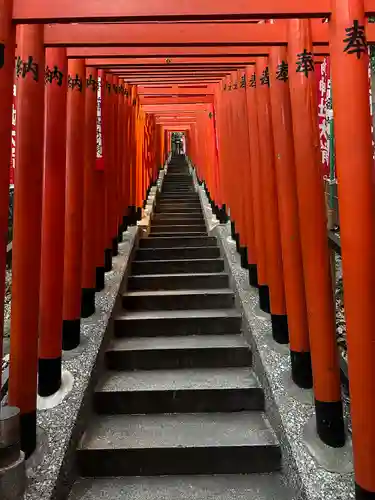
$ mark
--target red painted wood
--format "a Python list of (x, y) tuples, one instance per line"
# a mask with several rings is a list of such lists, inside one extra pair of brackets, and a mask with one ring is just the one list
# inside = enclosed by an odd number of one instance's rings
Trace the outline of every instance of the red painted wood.
[[(15, 21), (31, 21), (40, 20), (44, 22), (72, 22), (82, 20), (100, 21), (111, 20), (175, 20), (179, 21), (193, 19), (249, 19), (289, 17), (323, 17), (331, 12), (329, 0), (271, 0), (264, 0), (260, 2), (250, 2), (246, 0), (233, 0), (229, 2), (222, 0), (190, 0), (186, 2), (176, 4), (175, 0), (145, 0), (141, 3), (137, 0), (119, 0), (115, 2), (109, 2), (105, 0), (93, 0), (89, 2), (78, 2), (74, 0), (64, 0), (64, 2), (51, 2), (47, 0), (14, 0), (13, 17)], [(366, 0), (366, 11), (375, 13), (375, 6), (373, 0)]]

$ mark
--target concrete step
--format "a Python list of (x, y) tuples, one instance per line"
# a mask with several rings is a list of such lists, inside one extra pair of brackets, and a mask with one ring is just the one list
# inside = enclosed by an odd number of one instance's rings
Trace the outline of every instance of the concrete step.
[(163, 188), (162, 193), (172, 193), (176, 195), (180, 193), (182, 194), (193, 193), (195, 192), (195, 189), (192, 187), (180, 187), (178, 188), (173, 186), (169, 187), (168, 186), (163, 184)]
[(172, 176), (177, 178), (171, 178), (173, 177), (168, 175), (164, 178), (163, 185), (163, 192), (167, 186), (167, 188), (169, 188), (178, 190), (185, 189), (194, 189), (194, 185), (192, 179), (191, 181), (191, 177), (187, 177), (183, 178), (182, 177), (174, 176)]
[(253, 500), (300, 500), (300, 493), (285, 485), (285, 477), (280, 473), (275, 472), (271, 474), (232, 475), (194, 476), (125, 477), (111, 478), (78, 478), (73, 487), (69, 500), (94, 500), (98, 499), (113, 500)]
[(106, 365), (109, 370), (146, 370), (188, 368), (201, 368), (250, 367), (252, 363), (252, 354), (242, 335), (199, 335), (172, 337), (113, 338), (106, 354)]
[(136, 252), (134, 260), (136, 261), (159, 260), (188, 259), (199, 259), (216, 258), (220, 257), (220, 249), (215, 246), (210, 247), (193, 247), (161, 248), (147, 249), (143, 248), (139, 248)]
[(115, 316), (114, 332), (117, 337), (151, 336), (168, 335), (226, 334), (231, 333), (236, 334), (241, 332), (241, 314), (234, 309), (202, 310), (174, 311), (163, 310), (157, 311), (121, 312)]
[(199, 196), (198, 196), (194, 194), (175, 195), (169, 194), (164, 194), (166, 195), (161, 195), (156, 197), (156, 202), (157, 204), (164, 203), (178, 203), (182, 201), (186, 203), (196, 203), (200, 202)]
[(221, 273), (199, 273), (189, 274), (185, 273), (181, 274), (144, 275), (132, 276), (128, 277), (128, 290), (136, 291), (157, 290), (200, 289), (201, 288), (208, 289), (227, 288), (229, 283), (229, 278), (227, 274), (223, 272)]
[(192, 218), (193, 219), (202, 219), (204, 220), (203, 212), (202, 211), (198, 212), (197, 211), (190, 214), (189, 212), (183, 212), (175, 211), (177, 212), (159, 213), (153, 213), (153, 219), (162, 220), (172, 220), (177, 218), (186, 219)]
[(155, 213), (174, 213), (179, 212), (177, 213), (198, 214), (202, 214), (202, 210), (200, 206), (198, 206), (194, 208), (188, 207), (188, 208), (174, 204), (170, 206), (166, 207), (161, 207), (157, 205), (155, 208)]
[(198, 201), (200, 200), (199, 194), (195, 192), (196, 193), (190, 193), (182, 195), (180, 193), (179, 196), (168, 193), (164, 194), (160, 192), (156, 194), (156, 199), (157, 201), (170, 200), (176, 199), (177, 200), (184, 199)]
[(131, 264), (131, 275), (158, 274), (195, 273), (193, 272), (202, 273), (215, 273), (224, 271), (224, 261), (221, 257), (216, 259), (184, 259), (162, 260), (140, 261), (133, 261)]
[(167, 193), (162, 193), (161, 198), (157, 198), (156, 202), (159, 204), (164, 203), (162, 204), (169, 203), (182, 203), (180, 202), (187, 203), (200, 204), (200, 199), (193, 193), (183, 193), (179, 192), (171, 193), (173, 192), (169, 192)]
[(136, 476), (194, 474), (227, 474), (278, 471), (281, 466), (281, 452), (275, 436), (268, 423), (260, 412), (240, 412), (236, 413), (212, 413), (161, 415), (101, 415), (92, 417), (77, 451), (77, 464), (82, 476)]
[(164, 238), (173, 237), (177, 234), (180, 234), (186, 237), (202, 237), (207, 236), (207, 231), (198, 231), (182, 233), (174, 232), (162, 232), (152, 231), (149, 235), (155, 238)]
[(171, 179), (183, 179), (192, 181), (191, 180), (191, 176), (189, 172), (188, 171), (182, 172), (176, 172), (170, 171), (168, 168), (168, 172), (166, 176), (167, 177)]
[(157, 227), (161, 225), (168, 226), (181, 226), (186, 225), (190, 226), (199, 225), (205, 227), (205, 222), (203, 216), (199, 214), (193, 216), (191, 215), (185, 214), (185, 216), (175, 217), (166, 217), (164, 214), (162, 219), (159, 215), (154, 216), (151, 221), (152, 227)]
[(186, 235), (175, 235), (168, 237), (161, 237), (157, 238), (153, 237), (141, 238), (139, 242), (140, 248), (164, 248), (189, 247), (198, 247), (213, 246), (217, 244), (217, 241), (215, 237), (201, 236), (191, 236), (187, 237)]
[(200, 201), (180, 199), (176, 201), (163, 200), (158, 203), (157, 202), (157, 207), (160, 208), (178, 207), (183, 208), (194, 208), (201, 207), (201, 205)]
[(123, 295), (122, 300), (123, 308), (130, 311), (153, 310), (182, 310), (197, 309), (201, 308), (206, 309), (228, 309), (235, 306), (234, 295), (233, 290), (229, 289), (211, 289), (158, 291), (146, 291), (128, 292)]
[(182, 202), (179, 204), (176, 203), (172, 204), (158, 204), (156, 207), (157, 212), (155, 213), (173, 213), (177, 212), (182, 213), (189, 213), (190, 210), (195, 216), (198, 212), (198, 214), (203, 215), (203, 213), (200, 205), (198, 204), (194, 205), (188, 204)]
[(193, 188), (194, 187), (193, 182), (191, 177), (186, 175), (171, 174), (171, 175), (167, 174), (164, 178), (163, 185), (163, 189), (165, 185), (166, 185), (174, 187), (177, 189), (181, 187), (189, 187)]
[(104, 372), (96, 388), (94, 396), (94, 410), (99, 414), (139, 414), (184, 413), (258, 411), (264, 411), (264, 395), (257, 379), (250, 368), (203, 368), (167, 370), (109, 371)]
[(205, 223), (199, 224), (189, 224), (176, 225), (178, 224), (167, 225), (162, 222), (155, 221), (151, 223), (151, 233), (155, 232), (182, 233), (186, 233), (203, 232), (207, 230)]

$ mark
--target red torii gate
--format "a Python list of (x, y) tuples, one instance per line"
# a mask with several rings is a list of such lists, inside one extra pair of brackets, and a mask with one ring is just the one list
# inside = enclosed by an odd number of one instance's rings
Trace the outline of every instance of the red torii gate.
[[(177, 6), (173, 0), (146, 0), (141, 3), (136, 1), (120, 0), (110, 5), (104, 0), (96, 0), (94, 8), (89, 4), (72, 0), (65, 0), (62, 5), (56, 2), (52, 3), (47, 0), (39, 0), (31, 4), (28, 0), (15, 0), (12, 15), (14, 21), (18, 23), (35, 22), (50, 23), (86, 21), (94, 22), (133, 21), (145, 20), (150, 21), (176, 21), (218, 19), (260, 19), (328, 17), (332, 13), (331, 2), (327, 0), (306, 0), (302, 3), (298, 0), (264, 0), (260, 3), (250, 3), (246, 0), (232, 0), (230, 4), (213, 0), (207, 0), (203, 3), (199, 0), (190, 0), (188, 4)], [(374, 0), (364, 0), (364, 15), (371, 16), (375, 14), (375, 5)]]
[[(357, 58), (347, 53), (345, 42), (346, 31), (356, 20), (364, 24), (364, 15), (374, 15), (375, 1), (345, 0), (306, 0), (302, 5), (296, 0), (268, 0), (249, 6), (247, 1), (237, 0), (225, 5), (216, 1), (202, 2), (193, 0), (182, 10), (171, 1), (147, 0), (141, 4), (122, 0), (111, 6), (102, 0), (95, 3), (95, 12), (90, 5), (70, 0), (65, 1), (63, 6), (43, 0), (31, 4), (25, 0), (3, 1), (0, 41), (0, 88), (3, 98), (0, 105), (0, 176), (0, 199), (6, 199), (4, 175), (9, 159), (11, 89), (13, 70), (14, 29), (11, 22), (58, 22), (120, 20), (158, 20), (219, 19), (234, 18), (243, 19), (299, 17), (330, 17), (330, 52), (332, 60), (334, 107), (336, 122), (336, 153), (341, 196), (344, 202), (341, 211), (342, 246), (348, 334), (354, 446), (356, 465), (357, 498), (368, 498), (375, 493), (375, 486), (372, 478), (374, 463), (370, 447), (375, 441), (374, 431), (369, 422), (374, 405), (375, 381), (373, 365), (372, 318), (374, 264), (372, 255), (375, 248), (374, 194), (372, 188), (372, 154), (367, 89), (367, 56)], [(309, 100), (309, 77), (305, 82), (293, 73), (292, 77), (296, 86), (292, 94), (292, 104), (296, 155), (300, 164), (305, 162), (304, 176), (310, 181), (308, 186), (300, 183), (307, 200), (311, 200), (311, 193), (318, 194), (317, 178), (314, 172), (313, 151), (314, 139), (310, 123), (304, 124), (305, 118), (311, 114), (311, 109), (302, 108)], [(29, 161), (28, 154), (32, 154), (32, 160), (41, 160), (41, 120), (32, 112), (35, 106), (43, 106), (43, 92), (30, 78), (20, 85), (20, 117), (22, 117), (19, 137), (20, 171), (26, 170)], [(317, 249), (325, 266), (321, 210), (307, 218), (308, 207), (305, 203), (303, 211), (307, 224), (314, 223), (319, 238), (314, 247), (307, 244), (308, 238), (303, 243), (309, 268), (307, 288), (311, 299), (312, 281), (324, 282), (323, 299), (327, 295), (326, 279), (311, 262), (318, 257), (312, 251)], [(37, 256), (38, 245), (32, 246), (28, 259), (21, 259), (21, 246), (38, 232), (37, 220), (40, 215), (37, 204), (34, 211), (28, 212), (29, 234), (25, 230), (15, 246), (14, 265), (20, 277)], [(22, 294), (20, 278), (14, 278), (14, 292), (19, 302), (15, 301), (15, 338), (26, 330), (27, 323), (35, 325), (35, 317), (31, 312), (36, 303), (27, 304), (26, 295)], [(25, 30), (18, 49), (23, 57), (33, 54), (34, 62), (44, 65), (43, 48), (43, 30), (38, 28)], [(24, 182), (19, 185), (18, 227), (26, 227), (26, 215), (21, 215), (21, 207), (25, 213), (40, 192), (40, 184), (26, 194), (26, 177), (19, 176)], [(295, 54), (311, 45), (306, 24), (293, 21), (293, 38), (288, 37), (288, 49)], [(319, 374), (323, 361), (335, 367), (332, 348), (321, 348), (326, 358), (322, 361), (313, 361)], [(320, 402), (336, 402), (336, 388), (328, 382), (326, 389), (319, 389), (329, 397)], [(260, 59), (256, 66), (257, 79), (262, 75), (268, 60)], [(261, 92), (257, 96), (265, 110), (269, 109), (266, 92)], [(56, 34), (61, 27), (57, 25), (54, 38), (49, 38), (49, 43), (66, 45)], [(5, 202), (0, 208), (1, 227), (5, 226)], [(30, 398), (24, 415), (34, 417)], [(35, 145), (31, 148), (25, 139), (34, 133)], [(323, 308), (323, 320), (329, 323), (331, 312)], [(301, 138), (300, 147), (308, 144), (304, 151), (298, 148), (297, 138)], [(17, 380), (11, 388), (11, 395), (16, 394)], [(358, 219), (367, 227), (365, 232), (357, 224)], [(361, 290), (362, 300), (358, 300), (358, 286)], [(207, 43), (202, 32), (201, 44)], [(361, 438), (362, 434), (367, 437), (366, 443)], [(159, 43), (168, 43), (167, 37)], [(165, 102), (174, 102), (169, 97)], [(352, 77), (345, 80), (342, 75)], [(348, 111), (351, 119), (347, 120)]]

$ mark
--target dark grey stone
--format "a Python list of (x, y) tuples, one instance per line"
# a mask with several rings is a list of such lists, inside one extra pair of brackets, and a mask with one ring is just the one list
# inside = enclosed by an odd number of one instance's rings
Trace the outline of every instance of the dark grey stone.
[(128, 292), (124, 294), (122, 303), (124, 308), (129, 311), (142, 310), (173, 310), (196, 309), (202, 308), (207, 309), (229, 308), (234, 307), (234, 295), (231, 289), (198, 289), (194, 290), (181, 290), (159, 291), (148, 291)]
[(262, 474), (219, 476), (188, 476), (125, 478), (82, 478), (77, 481), (68, 500), (125, 500), (299, 500), (301, 495), (284, 485), (282, 474), (273, 473), (271, 474)]
[(96, 416), (92, 418), (79, 448), (77, 457), (81, 473), (85, 476), (113, 476), (124, 475), (209, 474), (267, 472), (278, 470), (281, 464), (281, 455), (275, 435), (267, 422), (259, 412), (240, 412), (238, 413), (227, 413), (159, 415), (130, 415)]

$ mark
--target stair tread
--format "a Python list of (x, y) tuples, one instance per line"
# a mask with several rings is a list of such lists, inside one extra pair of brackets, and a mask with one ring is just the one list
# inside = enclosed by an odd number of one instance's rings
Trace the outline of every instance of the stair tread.
[(138, 415), (93, 415), (79, 446), (80, 450), (90, 450), (141, 449), (190, 448), (219, 447), (250, 447), (279, 446), (275, 435), (262, 412), (254, 411), (252, 412), (205, 413), (189, 414), (191, 413)]
[(203, 237), (207, 235), (207, 231), (193, 231), (185, 233), (171, 232), (159, 231), (155, 231), (153, 230), (150, 234), (150, 236), (152, 236), (156, 237), (157, 234), (159, 238), (171, 237), (171, 235), (180, 234), (185, 234), (186, 237), (194, 237), (199, 236)]
[(296, 500), (300, 496), (285, 484), (285, 479), (282, 473), (275, 473), (270, 474), (232, 475), (187, 476), (137, 477), (83, 478), (78, 478), (73, 487), (69, 500), (95, 500), (101, 498), (108, 500), (235, 500)]
[(178, 337), (171, 336), (147, 337), (114, 338), (111, 342), (109, 350), (125, 351), (148, 350), (165, 350), (188, 349), (236, 348), (241, 347), (249, 348), (245, 340), (242, 335), (238, 334), (232, 335), (189, 335)]
[(136, 264), (140, 264), (140, 263), (144, 264), (149, 263), (159, 264), (164, 263), (171, 263), (176, 264), (184, 262), (195, 262), (193, 263), (202, 262), (219, 261), (223, 261), (223, 257), (214, 257), (210, 258), (203, 258), (193, 259), (189, 258), (173, 259), (152, 260), (152, 259), (138, 261), (134, 259), (132, 263)]
[(134, 291), (124, 293), (123, 296), (132, 297), (162, 296), (185, 296), (187, 295), (191, 296), (200, 295), (225, 295), (229, 294), (233, 295), (233, 291), (229, 288), (222, 289), (218, 288), (216, 289), (192, 289), (164, 290), (160, 290), (154, 291), (150, 290), (144, 291)]
[(108, 370), (104, 372), (96, 389), (97, 392), (135, 392), (139, 391), (146, 392), (158, 391), (209, 390), (248, 389), (259, 389), (259, 383), (252, 370), (246, 367), (244, 368), (197, 368), (169, 369), (129, 371), (120, 371)]
[(223, 272), (215, 272), (213, 273), (183, 273), (153, 274), (141, 274), (133, 275), (130, 277), (143, 278), (162, 278), (164, 279), (170, 277), (181, 277), (185, 278), (189, 276), (194, 277), (202, 277), (223, 276), (227, 276), (227, 273)]
[[(208, 236), (184, 236), (183, 234), (179, 235), (177, 233), (177, 235), (166, 237), (164, 239), (173, 243), (173, 240), (178, 239), (187, 239), (191, 240), (195, 238), (196, 238), (199, 240), (203, 239), (202, 238), (214, 240), (216, 241), (216, 238), (206, 235)], [(152, 240), (153, 238), (152, 236), (148, 236), (145, 240)]]
[(123, 311), (116, 315), (116, 320), (131, 320), (160, 319), (171, 319), (176, 318), (180, 319), (203, 318), (241, 318), (241, 314), (234, 308), (232, 309), (207, 309), (173, 310), (142, 311)]
[(203, 249), (215, 249), (219, 248), (215, 245), (208, 245), (204, 247), (159, 247), (154, 249), (146, 248), (137, 248), (137, 253), (138, 251), (143, 252), (150, 252), (150, 250), (155, 251), (178, 251), (178, 252), (182, 251), (186, 249), (199, 251)]

